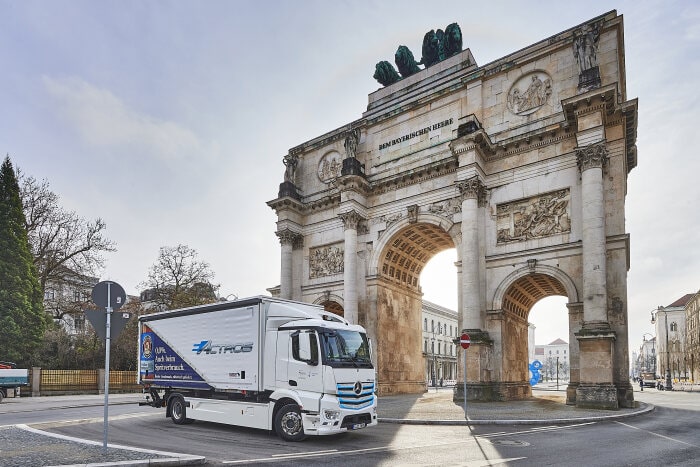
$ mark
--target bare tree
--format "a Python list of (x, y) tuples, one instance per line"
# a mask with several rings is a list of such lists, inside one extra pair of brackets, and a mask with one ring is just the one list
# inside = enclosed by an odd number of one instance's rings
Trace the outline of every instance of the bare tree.
[[(74, 285), (78, 282), (88, 282), (96, 276), (104, 265), (103, 253), (116, 251), (114, 243), (105, 236), (106, 224), (102, 219), (98, 218), (93, 221), (86, 220), (73, 211), (68, 211), (59, 206), (59, 197), (51, 191), (46, 180), (39, 182), (33, 177), (24, 174), (17, 170), (28, 237), (42, 291), (45, 293), (47, 284), (53, 284), (58, 287)], [(62, 318), (65, 314), (74, 312), (71, 307), (56, 306), (49, 309), (56, 319)]]
[(185, 245), (180, 244), (175, 247), (161, 247), (156, 261), (149, 271), (147, 280), (140, 285), (142, 289), (146, 289), (145, 294), (146, 301), (153, 303), (161, 309), (171, 309), (198, 305), (217, 301), (216, 292), (219, 286), (212, 284), (214, 273), (207, 262), (199, 260), (197, 251)]

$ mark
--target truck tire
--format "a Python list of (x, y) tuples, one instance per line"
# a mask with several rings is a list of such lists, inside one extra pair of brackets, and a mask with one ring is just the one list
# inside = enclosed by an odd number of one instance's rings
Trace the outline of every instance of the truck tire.
[(186, 406), (185, 402), (183, 398), (178, 396), (171, 399), (170, 404), (170, 412), (172, 421), (176, 424), (180, 425), (192, 423), (194, 421), (191, 419), (186, 419)]
[(277, 434), (283, 439), (287, 441), (301, 441), (306, 438), (304, 433), (301, 413), (298, 404), (288, 404), (281, 407), (276, 414), (274, 420), (274, 427)]
[(0, 403), (2, 402), (4, 395), (3, 391), (4, 390), (0, 389)]

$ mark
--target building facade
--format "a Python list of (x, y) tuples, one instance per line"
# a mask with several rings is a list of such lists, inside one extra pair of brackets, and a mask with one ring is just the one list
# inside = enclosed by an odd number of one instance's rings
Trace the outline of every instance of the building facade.
[(424, 300), (422, 310), (423, 323), (422, 327), (423, 333), (423, 353), (425, 360), (426, 380), (430, 386), (444, 385), (445, 381), (451, 383), (457, 379), (457, 364), (456, 360), (457, 352), (455, 340), (458, 336), (457, 315), (456, 311), (441, 306)]
[[(360, 119), (290, 149), (283, 159), (285, 174), (276, 198), (267, 203), (277, 213), (277, 234), (281, 247), (280, 297), (336, 307), (350, 321), (364, 325), (375, 344), (379, 393), (412, 393), (425, 391), (425, 371), (420, 274), (427, 262), (438, 252), (455, 247), (458, 257), (454, 271), (458, 285), (458, 329), (471, 335), (471, 347), (466, 351), (468, 398), (482, 400), (524, 400), (531, 396), (528, 366), (528, 313), (536, 301), (558, 294), (568, 298), (570, 370), (566, 401), (581, 407), (614, 408), (632, 406), (627, 333), (627, 275), (630, 237), (625, 231), (625, 199), (628, 174), (636, 165), (637, 101), (627, 100), (622, 17), (612, 11), (480, 67), (468, 48), (459, 51), (444, 60), (390, 83), (370, 94), (368, 106)], [(454, 399), (463, 398), (459, 384)]]
[(656, 362), (657, 374), (662, 378), (669, 376), (671, 380), (679, 380), (686, 377), (688, 369), (688, 363), (686, 357), (686, 306), (694, 296), (694, 294), (687, 294), (665, 307), (658, 307), (652, 314), (652, 323), (655, 327), (656, 339)]
[(685, 306), (686, 328), (685, 346), (684, 365), (686, 368), (689, 379), (695, 382), (700, 382), (700, 291), (691, 297)]

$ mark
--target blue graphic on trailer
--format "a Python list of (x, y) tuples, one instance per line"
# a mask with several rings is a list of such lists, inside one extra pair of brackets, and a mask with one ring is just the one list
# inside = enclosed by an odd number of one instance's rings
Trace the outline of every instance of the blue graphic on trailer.
[(210, 385), (206, 383), (202, 377), (154, 332), (150, 332), (142, 334), (141, 350), (141, 379), (155, 386), (174, 386), (183, 388), (204, 389), (211, 389)]
[(530, 382), (531, 386), (535, 385), (539, 382), (541, 378), (540, 371), (539, 371), (542, 367), (542, 363), (538, 360), (534, 360), (529, 366), (529, 370), (531, 374)]

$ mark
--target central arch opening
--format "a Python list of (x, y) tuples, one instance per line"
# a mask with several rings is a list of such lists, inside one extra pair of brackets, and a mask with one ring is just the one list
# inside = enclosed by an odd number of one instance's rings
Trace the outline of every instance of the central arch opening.
[[(426, 222), (413, 222), (395, 232), (379, 252), (376, 277), (377, 307), (378, 372), (380, 392), (396, 392), (413, 393), (425, 391), (426, 381), (426, 355), (431, 355), (434, 367), (430, 371), (434, 380), (439, 376), (443, 378), (451, 373), (446, 372), (443, 366), (435, 363), (438, 354), (444, 354), (449, 348), (444, 326), (426, 327), (422, 315), (423, 305), (422, 274), (427, 264), (435, 255), (455, 247), (454, 241), (448, 232), (440, 226)], [(452, 265), (451, 270), (442, 273), (456, 275), (457, 269)], [(425, 337), (426, 332), (432, 333), (429, 342)]]

